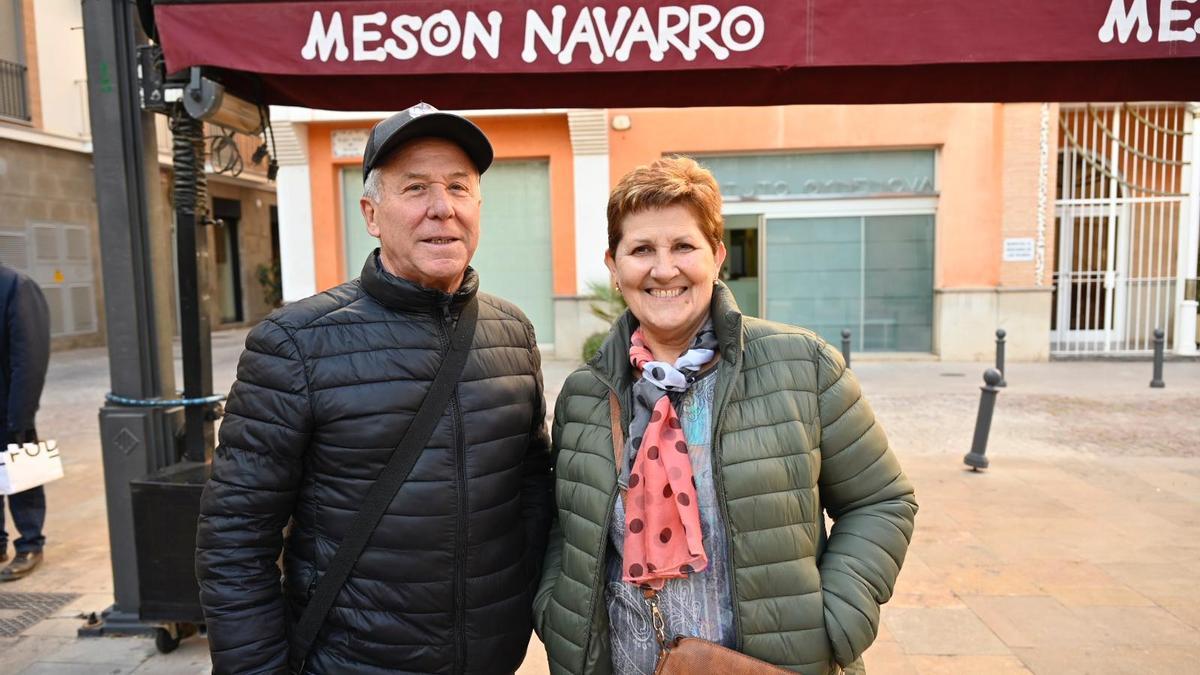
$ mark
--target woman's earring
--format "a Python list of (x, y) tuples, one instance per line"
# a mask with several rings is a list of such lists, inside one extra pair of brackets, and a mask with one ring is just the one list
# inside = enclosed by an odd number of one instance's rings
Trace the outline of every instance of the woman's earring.
[(620, 292), (620, 287), (619, 282), (614, 282), (615, 291)]

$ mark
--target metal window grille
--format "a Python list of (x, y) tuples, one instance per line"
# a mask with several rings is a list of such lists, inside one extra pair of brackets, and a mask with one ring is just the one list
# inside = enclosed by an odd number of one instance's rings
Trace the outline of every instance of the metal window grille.
[(1185, 140), (1191, 132), (1189, 114), (1182, 104), (1126, 104), (1115, 106), (1062, 107), (1059, 122), (1059, 154), (1051, 351), (1059, 356), (1151, 352), (1154, 329), (1162, 328), (1170, 340), (1180, 281), (1176, 264), (1182, 235), (1186, 231)]
[(28, 272), (27, 242), (25, 232), (0, 232), (0, 263), (22, 272)]
[(27, 80), (27, 67), (23, 64), (0, 59), (0, 116), (26, 121), (31, 121), (29, 106)]
[(51, 334), (55, 336), (91, 333), (97, 330), (97, 315), (89, 231), (87, 226), (49, 223), (36, 223), (29, 226), (29, 242), (30, 274), (38, 282), (47, 298), (51, 321)]

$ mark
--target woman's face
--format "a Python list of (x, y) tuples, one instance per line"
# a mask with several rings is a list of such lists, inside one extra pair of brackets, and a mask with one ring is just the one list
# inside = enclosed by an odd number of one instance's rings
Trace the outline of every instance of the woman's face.
[(701, 326), (709, 310), (715, 280), (727, 253), (722, 242), (714, 253), (694, 216), (684, 205), (672, 205), (628, 215), (622, 223), (622, 236), (614, 252), (607, 253), (605, 261), (627, 304), (651, 339), (660, 342), (688, 341)]

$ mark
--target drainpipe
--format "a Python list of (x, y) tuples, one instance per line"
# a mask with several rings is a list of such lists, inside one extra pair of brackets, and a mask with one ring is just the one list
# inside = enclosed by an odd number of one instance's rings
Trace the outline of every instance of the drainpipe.
[(1179, 267), (1178, 308), (1175, 325), (1174, 345), (1176, 353), (1183, 355), (1197, 355), (1196, 337), (1197, 317), (1197, 292), (1198, 260), (1200, 256), (1200, 144), (1196, 137), (1200, 129), (1200, 102), (1188, 103), (1185, 121), (1185, 131), (1183, 155), (1188, 164), (1183, 167), (1183, 182), (1187, 195), (1184, 211), (1185, 220), (1181, 227)]

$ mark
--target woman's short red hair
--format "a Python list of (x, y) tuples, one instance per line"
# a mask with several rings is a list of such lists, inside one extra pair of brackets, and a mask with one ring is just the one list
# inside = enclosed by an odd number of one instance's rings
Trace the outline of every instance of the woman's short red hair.
[(630, 215), (654, 208), (662, 208), (678, 204), (687, 207), (696, 218), (702, 234), (715, 252), (723, 237), (722, 199), (718, 184), (711, 173), (690, 157), (677, 156), (659, 159), (648, 165), (639, 166), (624, 176), (610, 194), (607, 211), (608, 252), (613, 255), (623, 235), (622, 226), (624, 219)]

